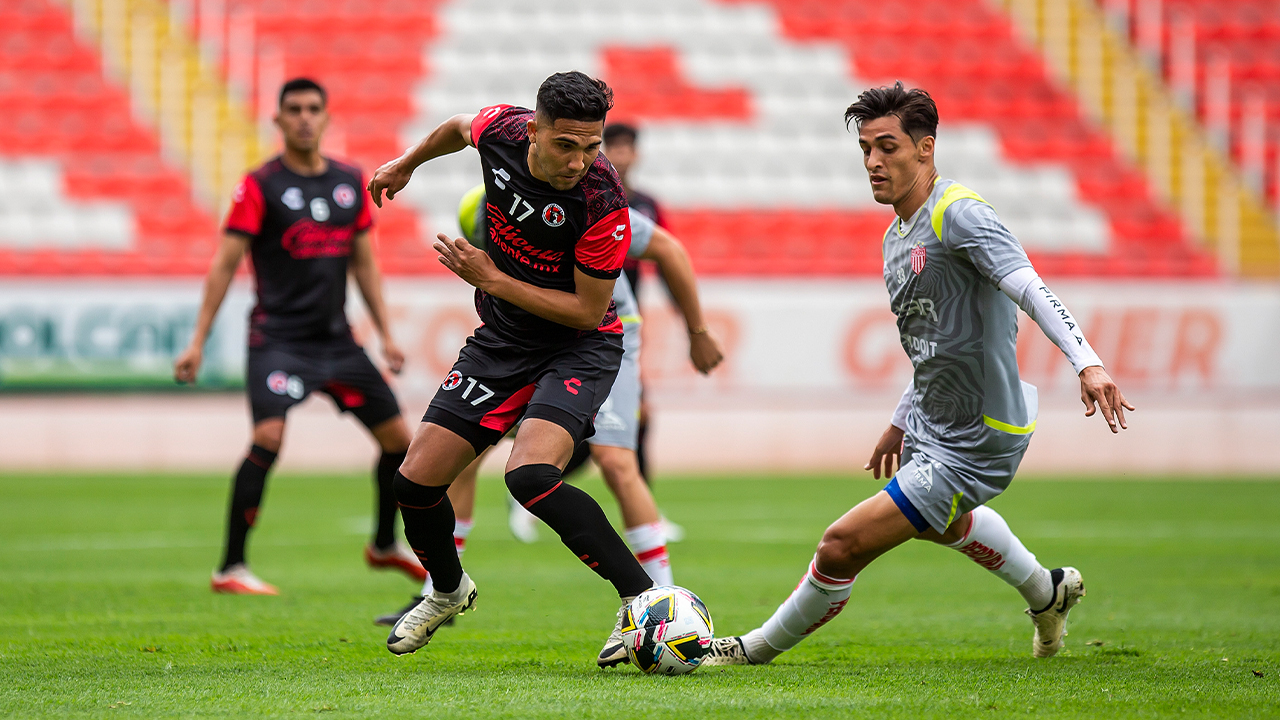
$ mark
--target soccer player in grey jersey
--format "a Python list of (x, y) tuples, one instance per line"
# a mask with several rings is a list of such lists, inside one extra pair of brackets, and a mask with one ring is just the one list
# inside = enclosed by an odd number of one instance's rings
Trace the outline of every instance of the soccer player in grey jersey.
[(1020, 591), (1034, 624), (1033, 656), (1050, 657), (1061, 648), (1068, 613), (1085, 593), (1081, 574), (1074, 568), (1044, 569), (1011, 531), (999, 514), (984, 505), (1009, 487), (1034, 429), (1037, 411), (1036, 389), (1019, 379), (1016, 361), (1017, 308), (1022, 307), (1062, 351), (1078, 374), (1087, 417), (1099, 407), (1113, 433), (1127, 426), (1123, 410), (1132, 410), (1091, 349), (1074, 317), (1038, 276), (1017, 239), (1003, 226), (993, 209), (974, 191), (938, 175), (933, 162), (938, 109), (927, 93), (898, 84), (864, 91), (846, 113), (846, 122), (855, 122), (875, 200), (893, 206), (897, 217), (884, 236), (884, 277), (904, 348), (914, 365), (914, 376), (865, 469), (892, 477), (885, 489), (853, 508), (828, 528), (802, 581), (767, 622), (744, 636), (716, 639), (703, 665), (766, 664), (836, 616), (847, 604), (856, 575), (877, 557), (914, 537), (958, 550)]

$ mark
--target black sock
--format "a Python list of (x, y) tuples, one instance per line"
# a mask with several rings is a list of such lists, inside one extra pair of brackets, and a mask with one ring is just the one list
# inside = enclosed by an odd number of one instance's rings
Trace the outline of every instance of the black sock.
[(622, 539), (618, 535), (595, 500), (581, 489), (563, 483), (560, 469), (550, 464), (532, 464), (519, 467), (507, 473), (506, 483), (512, 495), (532, 513), (557, 532), (564, 544), (581, 560), (602, 577), (611, 582), (621, 597), (634, 596), (652, 587), (653, 583)]
[(395, 492), (393, 486), (395, 475), (406, 458), (407, 452), (384, 452), (380, 457), (375, 470), (376, 496), (375, 500), (376, 522), (373, 544), (378, 549), (388, 549), (395, 543), (395, 521), (397, 508)]
[(586, 441), (578, 443), (573, 455), (562, 472), (562, 478), (567, 478), (581, 468), (591, 458), (591, 449), (590, 444)]
[(265, 479), (278, 454), (254, 444), (241, 465), (234, 479), (231, 495), (226, 543), (222, 570), (245, 561), (245, 548), (248, 531), (255, 523), (265, 486)]
[(394, 476), (394, 488), (404, 525), (405, 536), (419, 560), (431, 576), (434, 589), (442, 593), (451, 593), (459, 587), (463, 573), (453, 537), (455, 518), (453, 507), (447, 495), (448, 486), (430, 487), (414, 483), (397, 471)]
[(646, 442), (648, 425), (646, 421), (642, 420), (639, 425), (637, 433), (637, 439), (636, 452), (638, 468), (642, 478), (647, 486), (652, 486), (647, 469), (647, 463)]

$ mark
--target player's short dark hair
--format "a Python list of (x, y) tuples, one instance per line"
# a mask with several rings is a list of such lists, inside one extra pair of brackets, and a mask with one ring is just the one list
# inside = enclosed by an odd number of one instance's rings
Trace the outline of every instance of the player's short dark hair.
[(894, 115), (899, 119), (904, 131), (912, 137), (913, 141), (918, 142), (925, 137), (935, 136), (939, 119), (936, 104), (927, 92), (918, 88), (906, 89), (900, 80), (893, 85), (867, 89), (860, 94), (855, 102), (848, 107), (845, 113), (846, 127), (855, 121), (859, 128), (867, 121)]
[(322, 104), (327, 106), (327, 93), (321, 85), (312, 79), (303, 77), (299, 77), (290, 80), (284, 83), (280, 90), (278, 104), (282, 106), (286, 95), (291, 92), (304, 91), (317, 91), (320, 95), (322, 100)]
[(552, 123), (560, 119), (565, 119), (583, 122), (602, 122), (613, 105), (613, 92), (606, 83), (577, 71), (552, 74), (541, 85), (537, 94), (537, 113)]
[(637, 128), (629, 124), (620, 122), (607, 124), (603, 132), (603, 140), (606, 145), (614, 145), (618, 143), (625, 143), (635, 145), (637, 141), (639, 132)]

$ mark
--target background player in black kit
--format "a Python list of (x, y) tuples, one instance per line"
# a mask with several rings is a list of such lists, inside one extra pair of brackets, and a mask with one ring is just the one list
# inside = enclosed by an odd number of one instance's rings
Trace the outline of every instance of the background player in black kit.
[[(560, 479), (578, 441), (593, 434), (592, 418), (609, 393), (623, 356), (622, 327), (612, 304), (613, 287), (630, 244), (630, 225), (625, 193), (614, 169), (599, 151), (605, 117), (612, 104), (612, 91), (603, 83), (578, 72), (553, 74), (539, 87), (536, 112), (503, 104), (449, 119), (404, 155), (378, 169), (368, 187), (375, 203), (381, 205), (383, 190), (391, 200), (423, 162), (473, 145), (480, 153), (484, 176), (488, 233), (487, 251), (441, 234), (435, 247), (443, 264), (476, 288), (476, 303), (482, 324), (467, 341), (420, 424), (395, 484), (407, 538), (433, 578), (434, 590), (395, 624), (387, 644), (393, 654), (411, 653), (427, 644), (441, 624), (473, 606), (477, 588), (461, 568), (453, 538), (455, 516), (446, 489), (462, 470), (523, 417), (506, 470), (506, 483), (513, 497), (558, 533), (574, 555), (614, 585), (624, 605), (653, 584), (593, 499)], [(614, 629), (596, 661), (603, 668), (627, 662), (620, 635), (621, 608)]]
[(252, 259), (258, 301), (250, 316), (247, 385), (253, 417), (252, 446), (233, 483), (224, 559), (211, 581), (213, 591), (243, 594), (277, 594), (277, 590), (251, 573), (245, 562), (245, 539), (258, 514), (267, 474), (280, 449), (287, 410), (315, 390), (328, 394), (341, 411), (353, 413), (369, 430), (383, 450), (374, 474), (377, 485), (376, 532), (364, 555), (371, 566), (398, 568), (420, 581), (426, 576), (417, 560), (394, 540), (396, 505), (391, 483), (411, 440), (391, 389), (353, 338), (345, 314), (347, 275), (353, 275), (365, 300), (373, 324), (381, 336), (384, 355), (393, 373), (399, 371), (404, 358), (389, 334), (379, 275), (368, 232), (373, 223), (357, 168), (321, 156), (320, 139), (328, 122), (326, 92), (312, 80), (296, 79), (284, 84), (275, 121), (283, 136), (284, 152), (245, 177), (235, 192), (224, 235), (206, 280), (203, 298), (191, 343), (175, 363), (175, 380), (194, 384), (201, 364), (203, 345), (238, 265), (247, 249)]

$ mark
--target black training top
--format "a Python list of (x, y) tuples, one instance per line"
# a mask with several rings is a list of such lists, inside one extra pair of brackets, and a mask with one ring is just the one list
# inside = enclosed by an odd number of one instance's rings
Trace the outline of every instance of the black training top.
[(351, 336), (345, 312), (348, 261), (354, 236), (371, 228), (373, 221), (364, 193), (361, 172), (355, 167), (329, 159), (325, 173), (311, 177), (291, 172), (277, 156), (246, 176), (236, 188), (224, 230), (249, 237), (258, 301), (250, 316), (250, 346), (258, 346), (269, 340), (295, 341), (332, 339)]
[[(615, 171), (603, 154), (599, 154), (583, 179), (570, 190), (559, 190), (533, 176), (528, 167), (529, 140), (526, 124), (535, 116), (532, 110), (499, 104), (482, 110), (473, 121), (469, 132), (482, 160), (486, 196), (487, 252), (500, 270), (515, 279), (543, 288), (575, 292), (574, 269), (601, 279), (618, 277), (632, 239), (625, 192)], [(476, 302), (481, 321), (504, 341), (529, 349), (572, 342), (581, 332), (535, 315), (515, 305), (476, 290)], [(612, 304), (596, 332), (622, 333), (622, 327)]]

